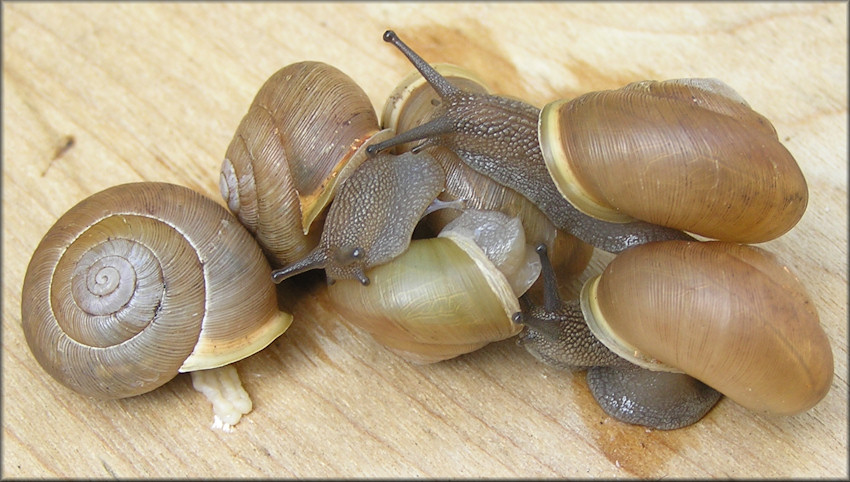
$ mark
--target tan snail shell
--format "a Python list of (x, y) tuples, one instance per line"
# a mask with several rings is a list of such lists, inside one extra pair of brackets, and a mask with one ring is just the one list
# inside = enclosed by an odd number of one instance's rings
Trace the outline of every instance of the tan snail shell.
[[(465, 165), (452, 150), (441, 146), (432, 146), (428, 150), (440, 164), (446, 173), (446, 186), (439, 199), (449, 202), (463, 199), (467, 208), (482, 210), (496, 210), (521, 219), (529, 244), (544, 243), (551, 246), (552, 259), (558, 268), (558, 273), (566, 276), (575, 275), (585, 270), (593, 251), (592, 246), (561, 230), (557, 230), (542, 212), (526, 198), (510, 188), (501, 185)], [(440, 107), (441, 101), (439, 96), (419, 72), (415, 71), (404, 78), (395, 88), (384, 105), (381, 117), (381, 124), (384, 128), (399, 132), (405, 132), (426, 122)], [(475, 73), (456, 65), (436, 63), (433, 67), (456, 86), (471, 92), (489, 93), (489, 89)], [(456, 209), (442, 209), (432, 213), (423, 220), (422, 225), (433, 233), (439, 232), (450, 222), (459, 216), (460, 211)], [(413, 148), (418, 141), (395, 146), (395, 152), (404, 152)]]
[(220, 190), (229, 208), (254, 235), (275, 267), (287, 264), (306, 255), (318, 242), (321, 226), (310, 228), (321, 217), (334, 194), (337, 185), (366, 158), (365, 146), (390, 136), (389, 132), (380, 131), (376, 114), (368, 96), (350, 77), (334, 67), (320, 62), (305, 61), (286, 66), (272, 75), (258, 91), (247, 113), (240, 123), (228, 148), (221, 167)]
[(806, 182), (794, 158), (779, 141), (775, 130), (768, 120), (754, 111), (733, 89), (717, 79), (679, 79), (661, 82), (653, 81), (635, 82), (617, 90), (588, 93), (575, 99), (550, 102), (540, 113), (539, 140), (547, 167), (559, 190), (575, 207), (589, 215), (611, 222), (626, 222), (637, 219), (721, 240), (751, 243), (774, 239), (792, 228), (805, 212), (808, 196)]
[(798, 279), (770, 253), (760, 248), (725, 242), (705, 242), (668, 241), (637, 246), (618, 255), (600, 275), (588, 281), (582, 291), (581, 307), (590, 329), (608, 348), (629, 361), (651, 369), (683, 372), (698, 379), (744, 406), (757, 411), (779, 414), (794, 414), (811, 408), (827, 394), (833, 377), (833, 357), (828, 339), (820, 324), (815, 306)]
[(223, 207), (212, 200), (183, 186), (154, 182), (118, 185), (97, 193), (78, 203), (56, 221), (35, 250), (24, 280), (22, 292), (22, 325), (28, 345), (41, 366), (61, 383), (81, 393), (102, 398), (130, 397), (155, 389), (173, 378), (177, 373), (218, 367), (242, 359), (264, 348), (289, 327), (292, 315), (278, 311), (276, 291), (270, 279), (270, 266), (248, 231)]
[[(478, 349), (489, 343), (516, 335), (522, 327), (510, 321), (512, 314), (519, 309), (518, 298), (538, 276), (540, 266), (533, 251), (527, 244), (519, 220), (495, 211), (469, 211), (435, 238), (415, 239), (404, 253), (390, 263), (366, 271), (372, 282), (367, 287), (354, 280), (340, 280), (328, 287), (330, 299), (343, 318), (370, 333), (377, 341), (404, 358), (417, 363), (431, 363), (455, 357)], [(486, 238), (489, 231), (497, 237), (491, 248), (470, 235), (471, 230)]]

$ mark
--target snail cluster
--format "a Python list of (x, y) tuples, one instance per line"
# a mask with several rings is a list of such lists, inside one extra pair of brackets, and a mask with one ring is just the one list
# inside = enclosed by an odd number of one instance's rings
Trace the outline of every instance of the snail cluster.
[[(796, 277), (772, 253), (750, 244), (772, 240), (792, 229), (806, 210), (808, 191), (802, 172), (769, 123), (728, 86), (715, 78), (635, 82), (617, 90), (595, 92), (537, 108), (516, 99), (494, 95), (475, 74), (448, 64), (430, 65), (389, 30), (383, 35), (417, 68), (390, 95), (379, 119), (364, 91), (348, 75), (322, 62), (304, 61), (281, 68), (261, 86), (226, 151), (218, 182), (228, 209), (185, 188), (155, 182), (115, 186), (82, 202), (59, 219), (35, 251), (24, 282), (22, 308), (24, 333), (37, 361), (60, 382), (89, 396), (126, 397), (152, 390), (178, 373), (225, 365), (263, 349), (289, 326), (292, 317), (277, 310), (273, 287), (310, 269), (324, 269), (329, 299), (344, 320), (362, 328), (381, 344), (411, 362), (433, 364), (514, 336), (535, 358), (559, 368), (587, 371), (588, 387), (605, 412), (620, 421), (671, 430), (697, 422), (723, 396), (763, 414), (794, 414), (810, 409), (828, 393), (834, 371), (831, 348), (809, 295)], [(585, 283), (579, 299), (562, 301), (557, 284), (583, 273), (595, 248), (616, 255), (603, 272)], [(165, 332), (169, 341), (142, 346), (150, 331)], [(533, 302), (532, 285), (542, 289), (543, 305)], [(192, 325), (185, 328), (169, 321), (173, 316)], [(185, 285), (169, 279), (172, 274), (188, 278)], [(176, 265), (178, 254), (188, 256), (187, 265)], [(133, 347), (142, 350), (140, 355), (122, 354)], [(177, 302), (185, 293), (193, 302)]]

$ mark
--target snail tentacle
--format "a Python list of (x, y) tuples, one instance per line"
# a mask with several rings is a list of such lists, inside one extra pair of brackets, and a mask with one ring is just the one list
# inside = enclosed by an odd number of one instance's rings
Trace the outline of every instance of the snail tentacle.
[(455, 127), (448, 118), (443, 117), (439, 117), (417, 127), (386, 140), (367, 147), (367, 152), (371, 155), (379, 152), (405, 143), (424, 139), (425, 141), (412, 150), (413, 153), (417, 153), (432, 145), (437, 145), (438, 141), (433, 137), (452, 133)]
[(301, 259), (282, 268), (274, 270), (271, 275), (273, 282), (277, 284), (288, 278), (313, 269), (319, 269), (323, 268), (327, 265), (328, 260), (321, 246), (316, 246), (308, 255)]

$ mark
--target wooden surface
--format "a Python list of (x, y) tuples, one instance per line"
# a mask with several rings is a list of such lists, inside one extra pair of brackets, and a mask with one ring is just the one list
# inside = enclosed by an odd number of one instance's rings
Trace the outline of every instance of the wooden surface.
[[(377, 476), (680, 477), (847, 477), (847, 3), (600, 4), (337, 4), (67, 4), (3, 3), (3, 477), (269, 476), (276, 477)], [(380, 110), (389, 91), (412, 68), (380, 35), (390, 26), (429, 61), (458, 63), (477, 71), (498, 92), (524, 98), (535, 105), (589, 91), (619, 87), (633, 80), (716, 76), (729, 84), (772, 122), (809, 181), (810, 199), (807, 214), (789, 234), (763, 245), (780, 256), (809, 288), (833, 348), (837, 368), (831, 391), (814, 410), (782, 419), (756, 415), (725, 399), (696, 426), (673, 432), (653, 431), (612, 421), (596, 406), (580, 373), (573, 375), (543, 366), (510, 339), (436, 366), (413, 366), (393, 355), (328, 310), (322, 286), (299, 291), (293, 327), (266, 350), (236, 365), (255, 408), (231, 433), (211, 430), (212, 408), (184, 374), (155, 392), (127, 400), (99, 402), (72, 393), (47, 376), (30, 354), (20, 328), (20, 290), (27, 263), (40, 238), (62, 213), (90, 194), (120, 183), (146, 180), (179, 183), (218, 199), (218, 169), (227, 145), (258, 88), (277, 68), (307, 58), (333, 64), (357, 80)], [(603, 267), (607, 257), (596, 255), (576, 285)]]

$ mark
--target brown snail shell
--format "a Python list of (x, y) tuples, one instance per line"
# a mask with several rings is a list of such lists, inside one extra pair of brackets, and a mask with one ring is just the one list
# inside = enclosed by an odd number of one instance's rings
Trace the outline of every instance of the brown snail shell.
[(661, 82), (653, 81), (635, 82), (620, 89), (589, 93), (572, 100), (561, 100), (549, 104), (540, 112), (539, 139), (547, 167), (559, 190), (575, 207), (589, 215), (611, 222), (626, 222), (637, 219), (721, 240), (751, 243), (773, 239), (788, 231), (798, 222), (806, 209), (808, 196), (806, 182), (794, 158), (779, 141), (775, 130), (768, 120), (756, 112), (731, 88), (717, 79), (679, 79)]
[(187, 188), (171, 184), (147, 182), (118, 185), (86, 198), (60, 217), (43, 238), (30, 261), (22, 289), (22, 325), (28, 345), (41, 366), (58, 381), (80, 393), (101, 398), (119, 398), (137, 395), (157, 388), (181, 372), (213, 368), (229, 364), (261, 350), (287, 329), (293, 317), (278, 310), (275, 287), (269, 280), (271, 268), (251, 235), (226, 209), (210, 199)]
[(588, 281), (582, 291), (581, 308), (590, 329), (605, 346), (633, 363), (655, 370), (683, 372), (698, 379), (751, 410), (778, 414), (794, 414), (811, 408), (827, 394), (833, 377), (833, 358), (828, 338), (820, 324), (815, 306), (798, 279), (769, 252), (752, 246), (723, 242), (699, 242), (670, 241), (639, 246), (619, 254), (600, 275)]
[(365, 146), (387, 137), (391, 133), (380, 131), (376, 114), (368, 96), (350, 77), (334, 67), (320, 62), (305, 61), (286, 66), (271, 76), (258, 91), (247, 113), (240, 123), (228, 148), (221, 166), (220, 190), (230, 209), (258, 240), (275, 267), (287, 264), (306, 255), (318, 242), (321, 230), (310, 226), (321, 217), (334, 194), (337, 185), (366, 158)]

